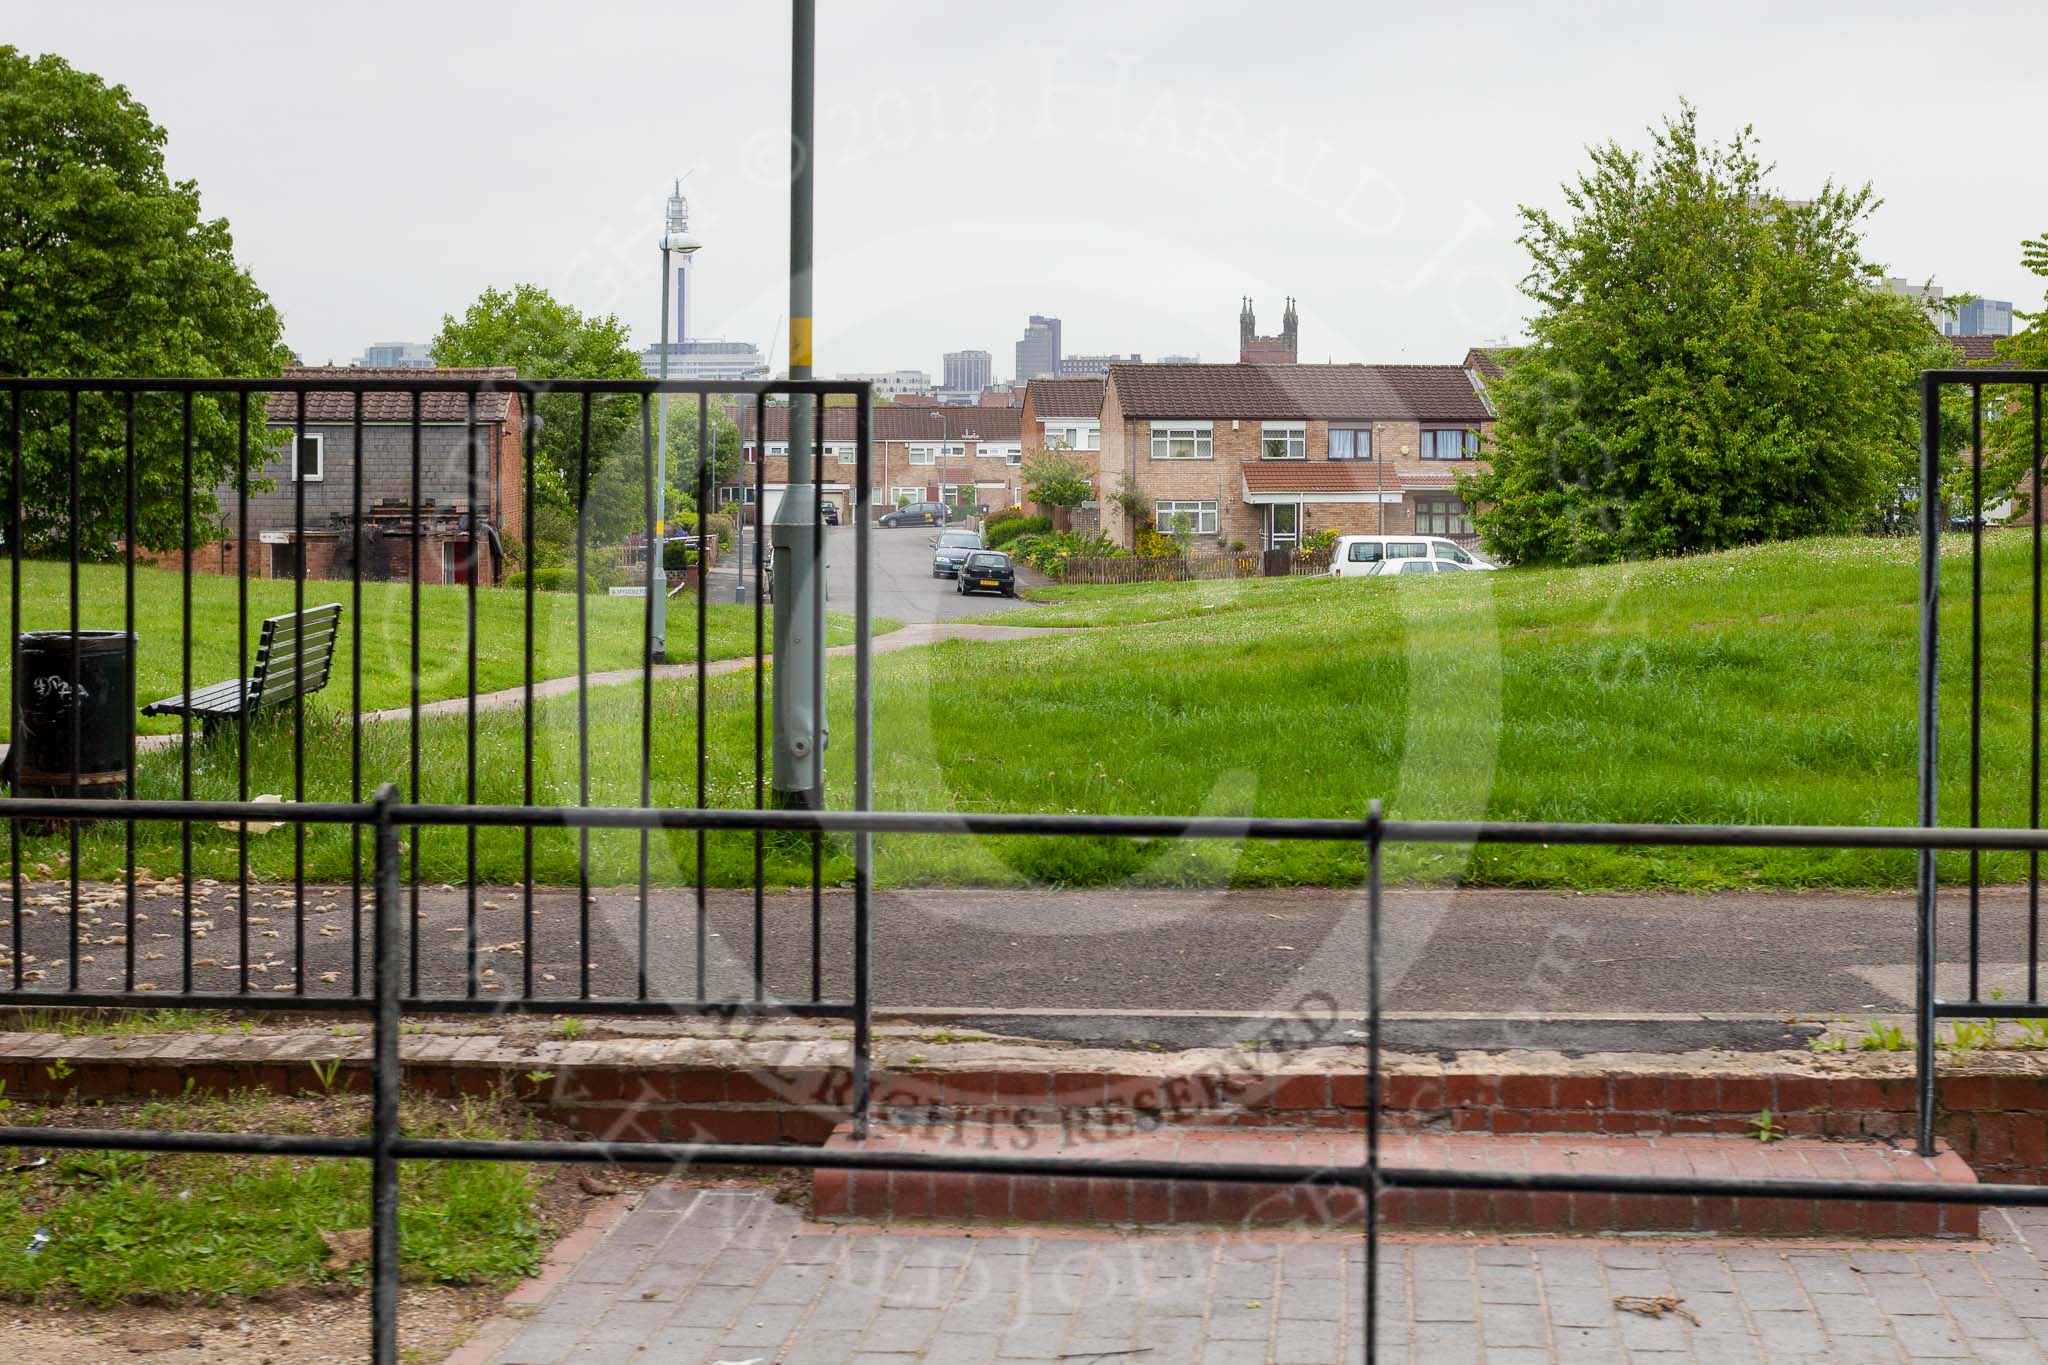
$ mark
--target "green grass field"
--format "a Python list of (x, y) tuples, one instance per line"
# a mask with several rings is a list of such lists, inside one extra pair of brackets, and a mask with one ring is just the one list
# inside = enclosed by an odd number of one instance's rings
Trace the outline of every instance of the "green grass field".
[[(349, 618), (350, 584), (315, 580), (304, 583), (305, 604), (344, 603), (342, 641), (322, 706), (346, 709), (349, 697), (351, 658), (360, 633), (363, 663), (362, 710), (408, 705), (412, 640), (410, 586), (401, 582), (362, 585), (362, 621)], [(181, 578), (173, 573), (143, 567), (136, 569), (137, 705), (183, 692)], [(421, 587), (420, 692), (425, 702), (466, 694), (468, 589), (435, 585)], [(191, 679), (197, 687), (236, 676), (239, 601), (235, 579), (196, 573), (193, 578)], [(525, 595), (521, 590), (481, 589), (477, 594), (477, 685), (480, 693), (518, 685), (524, 679)], [(587, 596), (587, 665), (593, 672), (636, 666), (642, 655), (645, 600)], [(576, 598), (572, 593), (535, 593), (535, 676), (543, 680), (576, 672)], [(23, 630), (69, 628), (68, 566), (62, 562), (24, 562), (21, 613)], [(87, 629), (120, 629), (125, 619), (125, 573), (119, 565), (82, 566), (80, 625)], [(754, 612), (751, 604), (712, 603), (706, 621), (708, 655), (714, 659), (750, 655), (753, 648)], [(289, 580), (251, 580), (248, 587), (248, 638), (251, 663), (264, 618), (293, 610), (294, 586)], [(694, 594), (670, 602), (671, 658), (694, 657), (697, 604)], [(141, 717), (141, 733), (177, 733), (181, 722), (174, 717)], [(851, 619), (835, 613), (827, 623), (831, 644), (851, 642)], [(12, 580), (0, 572), (0, 624), (5, 622)], [(9, 655), (0, 658), (0, 681), (11, 687)], [(8, 719), (0, 715), (0, 737), (5, 737)], [(895, 629), (898, 623), (886, 620), (877, 630)]]
[[(1639, 565), (1389, 581), (1289, 580), (1047, 590), (1046, 606), (1004, 616), (1005, 623), (1112, 627), (1014, 643), (950, 642), (877, 659), (876, 795), (882, 808), (1357, 817), (1378, 796), (1392, 816), (1598, 821), (1902, 824), (1913, 820), (1917, 583), (1912, 543), (1841, 538)], [(1359, 884), (1363, 851), (1347, 847), (928, 837), (879, 839), (878, 876), (886, 883)], [(1389, 871), (1400, 879), (1591, 888), (1910, 885), (1911, 855), (1882, 852), (1487, 847), (1392, 850)], [(1986, 565), (1985, 823), (2025, 823), (2028, 561), (2023, 540), (1994, 536)], [(636, 804), (640, 766), (639, 689), (614, 687), (591, 694), (591, 801)], [(752, 675), (712, 681), (711, 804), (752, 805)], [(1966, 609), (1953, 595), (1968, 584), (1959, 542), (1946, 561), (1944, 818), (1963, 812)], [(657, 688), (652, 765), (655, 804), (693, 802), (694, 703), (687, 683)], [(547, 702), (535, 720), (538, 800), (575, 802), (578, 770), (574, 700)], [(517, 801), (523, 762), (521, 717), (515, 711), (483, 717), (478, 752), (483, 800)], [(463, 797), (463, 724), (459, 717), (427, 723), (427, 800)], [(851, 666), (831, 671), (830, 799), (850, 804)], [(331, 718), (308, 739), (307, 798), (347, 795), (344, 730)], [(289, 732), (267, 729), (252, 756), (258, 791), (292, 791)], [(407, 726), (365, 731), (368, 780), (404, 778)], [(591, 875), (602, 884), (637, 876), (637, 836), (594, 837)], [(751, 874), (751, 836), (711, 839), (712, 880), (743, 885)], [(479, 841), (485, 879), (520, 879), (518, 835), (485, 830)], [(440, 882), (467, 872), (460, 832), (422, 841), (424, 876)], [(234, 793), (232, 742), (202, 750), (195, 778), (202, 797)], [(654, 838), (653, 875), (666, 882), (692, 878), (693, 835)], [(559, 832), (538, 835), (538, 880), (573, 880), (575, 845)], [(313, 830), (307, 840), (313, 876), (346, 875), (348, 836)], [(233, 836), (196, 828), (196, 861), (207, 876), (232, 871)], [(281, 831), (252, 841), (256, 866), (269, 876), (290, 871), (291, 837)], [(90, 868), (118, 867), (119, 830), (100, 829), (85, 840)], [(175, 831), (144, 831), (145, 861), (160, 873), (175, 865)], [(148, 758), (145, 791), (175, 793), (177, 755)], [(802, 881), (807, 853), (770, 846), (771, 876)], [(1990, 858), (1994, 876), (2017, 875), (2018, 858)]]

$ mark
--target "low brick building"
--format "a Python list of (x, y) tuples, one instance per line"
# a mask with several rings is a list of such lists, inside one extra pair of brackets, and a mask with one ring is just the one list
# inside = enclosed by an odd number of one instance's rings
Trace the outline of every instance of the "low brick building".
[[(362, 396), (362, 446), (355, 444), (355, 393), (315, 391), (304, 396), (303, 426), (297, 393), (270, 394), (264, 415), (271, 432), (287, 434), (274, 460), (251, 476), (273, 486), (248, 492), (245, 527), (233, 482), (214, 491), (223, 538), (193, 549), (194, 570), (236, 575), (246, 554), (249, 577), (291, 578), (303, 567), (307, 579), (353, 577), (352, 553), (361, 544), (360, 576), (368, 580), (408, 580), (416, 569), (425, 584), (497, 583), (504, 573), (503, 538), (524, 536), (521, 396), (510, 392), (477, 395), (473, 419), (467, 394), (429, 393), (420, 395), (420, 477), (416, 510), (412, 477), (412, 395), (388, 389), (367, 389)], [(283, 378), (334, 378), (403, 382), (436, 377), (512, 379), (512, 368), (461, 369), (292, 367)], [(175, 568), (183, 557), (173, 553), (155, 562)]]
[(1290, 548), (1321, 529), (1350, 533), (1427, 533), (1471, 537), (1470, 514), (1455, 492), (1454, 473), (1474, 470), (1481, 439), (1492, 426), (1492, 412), (1467, 371), (1456, 365), (1288, 365), (1243, 363), (1111, 367), (1100, 417), (1104, 530), (1127, 545), (1137, 530), (1111, 496), (1129, 473), (1154, 525), (1168, 526), (1176, 515), (1188, 516), (1200, 545)]

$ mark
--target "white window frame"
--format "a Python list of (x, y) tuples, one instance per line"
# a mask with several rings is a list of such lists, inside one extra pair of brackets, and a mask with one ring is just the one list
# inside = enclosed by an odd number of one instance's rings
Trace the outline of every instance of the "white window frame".
[(841, 464), (857, 464), (857, 442), (827, 442), (826, 447), (827, 454)]
[(1181, 513), (1187, 513), (1193, 523), (1194, 535), (1213, 535), (1218, 533), (1218, 503), (1213, 500), (1184, 500), (1159, 500), (1155, 502), (1155, 527), (1162, 535), (1170, 533), (1172, 517)]
[(914, 443), (909, 445), (907, 462), (911, 465), (931, 465), (935, 463), (937, 447), (932, 444)]
[(1021, 463), (1021, 442), (984, 442), (977, 446), (977, 458), (999, 458), (1010, 464)]
[(766, 444), (766, 453), (771, 457), (788, 455), (789, 451), (788, 443), (771, 441)]
[(914, 487), (895, 487), (890, 490), (889, 506), (886, 510), (890, 510), (902, 504), (903, 499), (907, 497), (912, 504), (926, 501), (924, 484)]
[(303, 453), (298, 443), (299, 438), (295, 435), (291, 446), (290, 467), (290, 481), (324, 482), (325, 465), (324, 454), (324, 433), (307, 433), (303, 439), (313, 444), (315, 455), (315, 472), (301, 475), (301, 458)]
[[(1151, 425), (1150, 458), (1157, 460), (1214, 460), (1213, 421), (1153, 421)], [(1174, 445), (1185, 443), (1188, 453), (1174, 453)]]
[[(1261, 424), (1261, 458), (1268, 460), (1286, 460), (1307, 459), (1307, 423), (1303, 421), (1268, 421)], [(1273, 453), (1277, 444), (1280, 453)]]

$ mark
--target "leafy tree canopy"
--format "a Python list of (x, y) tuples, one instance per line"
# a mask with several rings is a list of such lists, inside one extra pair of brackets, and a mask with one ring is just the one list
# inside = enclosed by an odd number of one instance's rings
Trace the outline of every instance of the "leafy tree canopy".
[[(166, 133), (128, 92), (53, 56), (32, 57), (0, 45), (0, 373), (25, 376), (144, 376), (243, 377), (276, 375), (288, 361), (279, 313), (236, 260), (226, 220), (203, 218), (196, 183), (170, 181), (163, 164)], [(124, 534), (126, 474), (124, 416), (119, 403), (87, 395), (79, 404), (76, 461), (72, 457), (68, 398), (36, 398), (23, 405), (22, 532), (29, 552), (69, 552), (72, 472), (78, 473), (78, 550), (84, 558), (109, 558)], [(167, 550), (183, 542), (185, 493), (232, 481), (239, 462), (239, 400), (194, 399), (191, 477), (184, 472), (182, 399), (150, 396), (136, 403), (137, 543)], [(252, 397), (247, 469), (259, 469), (271, 454), (259, 399)], [(218, 514), (211, 497), (192, 498), (195, 541), (206, 539)]]
[(1043, 451), (1026, 460), (1021, 467), (1022, 484), (1028, 497), (1039, 504), (1057, 507), (1075, 507), (1086, 501), (1090, 494), (1090, 474), (1088, 465), (1079, 458), (1057, 451)]
[(1870, 189), (1823, 184), (1802, 201), (1775, 194), (1748, 127), (1723, 146), (1701, 140), (1694, 108), (1685, 104), (1653, 137), (1648, 156), (1612, 143), (1591, 150), (1591, 167), (1563, 189), (1567, 215), (1523, 207), (1521, 241), (1532, 259), (1523, 287), (1539, 308), (1529, 324), (1532, 341), (1489, 389), (1499, 412), (1487, 473), (1460, 481), (1489, 550), (1515, 561), (1590, 562), (1689, 552), (1853, 528), (1873, 522), (1916, 475), (1916, 374), (1946, 354), (1917, 304), (1871, 285), (1883, 271), (1862, 253), (1861, 227), (1877, 203)]
[[(2017, 514), (2029, 513), (2035, 493), (2030, 475), (2033, 464), (2034, 420), (2030, 390), (1986, 385), (1984, 415), (1984, 488), (1986, 508), (1994, 507), (2007, 496), (2014, 496)], [(2028, 326), (1995, 344), (1995, 363), (2024, 369), (2048, 370), (2048, 298), (2044, 298), (2042, 311), (2018, 313)], [(2022, 263), (2030, 272), (2048, 281), (2048, 233), (2022, 243)], [(1950, 389), (1944, 414), (1955, 424), (1968, 422), (1966, 392), (1959, 387)]]

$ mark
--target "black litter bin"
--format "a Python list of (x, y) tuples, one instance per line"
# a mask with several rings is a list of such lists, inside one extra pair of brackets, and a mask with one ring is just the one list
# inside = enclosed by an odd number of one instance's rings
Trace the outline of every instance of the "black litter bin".
[(9, 762), (16, 796), (118, 798), (129, 788), (128, 765), (136, 714), (134, 678), (130, 660), (130, 635), (122, 631), (36, 631), (20, 635), (14, 684), (14, 718)]

